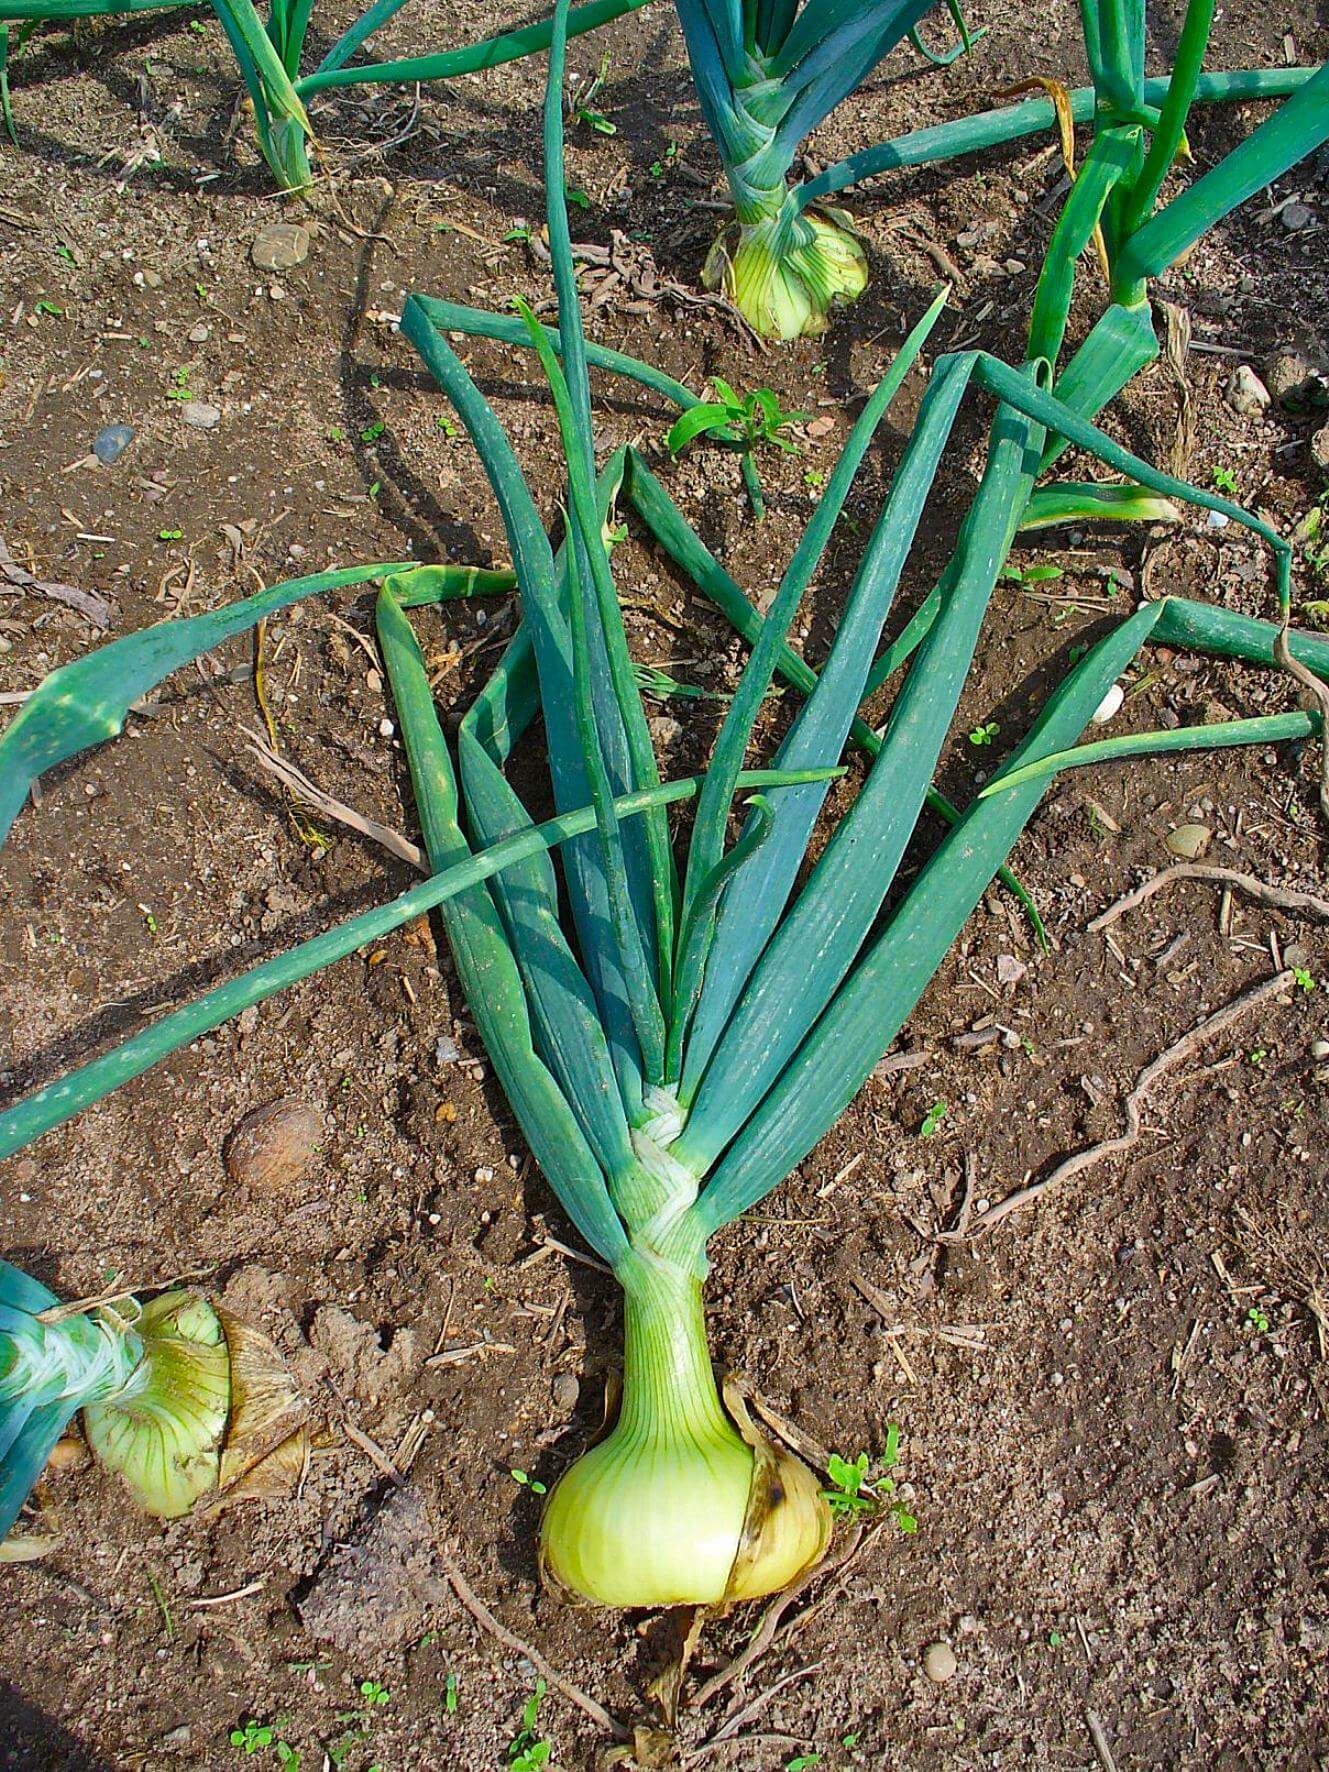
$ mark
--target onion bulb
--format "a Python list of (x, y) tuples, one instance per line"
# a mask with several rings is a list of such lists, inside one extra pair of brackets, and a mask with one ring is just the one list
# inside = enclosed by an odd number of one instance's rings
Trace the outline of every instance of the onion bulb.
[(867, 284), (868, 268), (865, 253), (847, 215), (838, 210), (808, 210), (793, 215), (786, 211), (739, 223), (737, 237), (730, 251), (728, 228), (715, 243), (707, 259), (702, 278), (708, 288), (722, 288), (759, 335), (786, 340), (819, 334), (827, 328), (831, 309), (857, 299)]
[(120, 1476), (143, 1511), (162, 1519), (182, 1516), (207, 1495), (220, 1502), (283, 1493), (305, 1462), (308, 1446), (307, 1413), (275, 1346), (264, 1335), (190, 1290), (167, 1292), (142, 1305), (131, 1298), (86, 1309), (61, 1307), (54, 1294), (11, 1264), (0, 1260), (0, 1544), (5, 1540), (61, 1436), (80, 1409), (88, 1446), (102, 1464)]
[(627, 1281), (624, 1386), (619, 1416), (610, 1434), (576, 1461), (554, 1486), (541, 1524), (541, 1576), (554, 1590), (604, 1606), (646, 1608), (689, 1604), (714, 1605), (780, 1591), (821, 1558), (830, 1539), (831, 1516), (812, 1473), (792, 1455), (773, 1449), (742, 1416), (739, 1423), (727, 1412), (717, 1391), (706, 1342), (700, 1279), (665, 1261), (652, 1259)]

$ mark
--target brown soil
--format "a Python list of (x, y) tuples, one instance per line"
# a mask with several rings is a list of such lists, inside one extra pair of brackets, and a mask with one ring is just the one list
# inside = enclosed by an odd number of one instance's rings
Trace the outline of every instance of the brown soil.
[[(1288, 748), (1137, 763), (1065, 778), (1016, 853), (1054, 942), (1042, 956), (1006, 896), (990, 894), (912, 1018), (901, 1046), (922, 1062), (875, 1080), (786, 1187), (717, 1245), (710, 1303), (716, 1355), (818, 1440), (852, 1454), (902, 1424), (901, 1488), (918, 1534), (881, 1533), (739, 1691), (750, 1699), (788, 1681), (710, 1764), (774, 1769), (801, 1750), (826, 1767), (1092, 1766), (1091, 1717), (1120, 1767), (1313, 1767), (1329, 1754), (1325, 1377), (1310, 1303), (1325, 1307), (1326, 1080), (1310, 1049), (1329, 1029), (1329, 931), (1238, 900), (1225, 933), (1211, 888), (1178, 887), (1101, 937), (1084, 933), (1093, 914), (1167, 859), (1164, 834), (1191, 817), (1215, 829), (1212, 858), (1312, 892), (1324, 876), (1312, 754)], [(231, 1728), (274, 1719), (308, 1770), (339, 1743), (348, 1769), (503, 1766), (535, 1673), (456, 1605), (427, 1549), (431, 1530), (503, 1624), (625, 1720), (641, 1720), (670, 1644), (655, 1621), (569, 1612), (535, 1585), (536, 1499), (507, 1475), (514, 1465), (547, 1484), (593, 1433), (620, 1344), (613, 1284), (540, 1242), (570, 1236), (487, 1073), (444, 949), (420, 926), (247, 1014), (5, 1165), (0, 1249), (70, 1296), (192, 1272), (278, 1339), (328, 1428), (300, 1496), (157, 1527), (95, 1471), (48, 1482), (64, 1541), (47, 1561), (4, 1571), (0, 1764), (25, 1768), (237, 1766)], [(362, 91), (323, 110), (337, 200), (321, 185), (309, 261), (279, 277), (251, 265), (256, 230), (282, 213), (245, 135), (226, 141), (236, 81), (219, 33), (165, 14), (34, 40), (13, 70), (21, 152), (0, 144), (0, 535), (37, 573), (107, 595), (117, 634), (331, 561), (503, 559), (502, 530), (474, 455), (390, 321), (411, 287), (491, 307), (548, 285), (512, 228), (539, 211), (539, 63), (511, 66), (420, 98)], [(352, 838), (313, 861), (242, 737), (258, 718), (241, 643), (168, 684), (155, 717), (46, 778), (3, 853), (4, 1094), (11, 1099), (211, 982), (405, 886), (410, 871)], [(799, 457), (767, 456), (770, 520), (750, 523), (732, 458), (699, 450), (666, 472), (679, 501), (753, 594), (772, 588), (850, 419), (949, 256), (962, 274), (935, 350), (966, 340), (1016, 352), (1061, 173), (1055, 152), (1038, 142), (857, 193), (874, 281), (824, 341), (757, 356), (713, 310), (604, 304), (595, 334), (700, 385), (712, 368), (832, 423)], [(1221, 469), (1287, 533), (1317, 496), (1305, 415), (1236, 418), (1222, 397), (1231, 368), (1329, 323), (1324, 159), (1283, 180), (1321, 219), (1292, 233), (1263, 193), (1169, 281), (1192, 323), (1193, 477)], [(1001, 586), (942, 778), (963, 799), (993, 755), (964, 736), (991, 719), (1012, 739), (1079, 643), (1149, 590), (1180, 589), (1266, 613), (1267, 574), (1253, 543), (1189, 517), (1176, 531), (1018, 551), (1065, 567), (1055, 584)], [(611, 138), (578, 133), (569, 150), (579, 236), (644, 233), (662, 269), (692, 287), (714, 226), (715, 164), (684, 91), (673, 11), (663, 5), (609, 28)], [(368, 606), (352, 592), (290, 612), (267, 636), (285, 744), (322, 786), (391, 826), (413, 824), (401, 755), (363, 648)], [(1140, 1146), (966, 1247), (934, 1242), (957, 1208), (965, 1159), (987, 1200), (1114, 1129), (1140, 1067), (1199, 1018), (1270, 973), (1272, 948), (1319, 982), (1202, 1051), (1152, 1098)], [(1032, 50), (1021, 9), (977, 8), (992, 36), (945, 74), (901, 56), (818, 135), (819, 159), (965, 108), (1031, 71), (1083, 79), (1073, 6), (1056, 0)], [(737, 655), (719, 622), (634, 539), (619, 557), (637, 655), (712, 687), (731, 681)], [(1157, 652), (1141, 661), (1127, 718), (1141, 725), (1295, 705), (1272, 675)], [(311, 1169), (282, 1195), (230, 1183), (222, 1146), (245, 1113), (283, 1094), (315, 1103), (327, 1133)], [(4, 592), (0, 691), (21, 691), (98, 641), (83, 615), (31, 593)], [(527, 361), (482, 344), (465, 351), (554, 516), (549, 414)], [(1322, 58), (1329, 38), (1305, 7), (1224, 14), (1214, 66)], [(463, 706), (507, 619), (476, 604), (421, 619), (445, 697)], [(975, 401), (955, 443), (900, 619), (925, 590), (980, 462), (985, 410)], [(1176, 437), (1176, 390), (1162, 366), (1137, 380), (1112, 422), (1133, 445), (1165, 461)], [(386, 33), (397, 52), (482, 34), (493, 9), (416, 3)], [(661, 441), (666, 417), (649, 399), (602, 389), (600, 444)], [(560, 1767), (593, 1767), (607, 1742), (551, 1693), (541, 1714)], [(819, 657), (858, 546), (850, 533), (831, 550), (803, 639)], [(871, 522), (909, 417), (909, 398), (868, 464), (850, 516)], [(703, 754), (714, 704), (680, 703), (671, 772)], [(1200, 120), (1192, 143), (1203, 166), (1256, 119), (1251, 110)], [(744, 1642), (747, 1611), (707, 1627), (694, 1666), (713, 1670)], [(138, 436), (112, 468), (77, 466), (100, 427), (124, 420)], [(403, 1500), (345, 1425), (412, 1466)], [(955, 1648), (955, 1678), (930, 1684), (921, 1651), (939, 1639)], [(215, 431), (187, 428), (175, 390), (222, 408)], [(734, 1693), (698, 1715), (684, 1699), (681, 1741), (702, 1741)], [(425, 1364), (442, 1339), (494, 1347), (453, 1366)], [(983, 1047), (952, 1045), (985, 1016), (1012, 1031)], [(389, 1692), (359, 1740), (364, 1679)]]

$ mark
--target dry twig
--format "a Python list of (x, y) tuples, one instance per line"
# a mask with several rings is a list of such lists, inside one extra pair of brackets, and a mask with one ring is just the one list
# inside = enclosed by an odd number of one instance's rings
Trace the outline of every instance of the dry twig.
[(408, 839), (322, 791), (294, 764), (279, 755), (254, 732), (244, 729), (250, 742), (246, 747), (262, 766), (280, 779), (293, 797), (328, 819), (341, 824), (372, 840), (393, 855), (424, 872), (428, 871), (422, 851)]
[(1202, 1044), (1295, 983), (1295, 975), (1289, 968), (1245, 993), (1208, 1018), (1161, 1053), (1143, 1070), (1124, 1104), (1127, 1131), (1082, 1150), (1061, 1162), (1047, 1177), (1012, 1192), (974, 1220), (970, 1234), (974, 1238), (995, 1227), (1004, 1218), (1034, 1201), (1049, 1189), (1112, 1156), (1118, 1155), (1133, 1147), (1141, 1136), (1141, 1106), (1150, 1089), (1170, 1070)]
[(447, 1578), (463, 1607), (485, 1631), (510, 1650), (525, 1657), (552, 1688), (556, 1690), (617, 1741), (629, 1740), (629, 1732), (624, 1725), (591, 1696), (559, 1674), (538, 1650), (515, 1635), (497, 1620), (470, 1587), (445, 1543), (436, 1546)]
[(1108, 907), (1088, 924), (1091, 933), (1103, 930), (1159, 892), (1178, 882), (1192, 880), (1218, 884), (1228, 889), (1235, 889), (1269, 907), (1329, 919), (1329, 901), (1295, 889), (1274, 887), (1251, 875), (1219, 866), (1182, 862), (1163, 869)]

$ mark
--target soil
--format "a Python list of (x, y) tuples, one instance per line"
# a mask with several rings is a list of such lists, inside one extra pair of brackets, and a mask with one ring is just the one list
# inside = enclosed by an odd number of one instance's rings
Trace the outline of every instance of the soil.
[[(689, 1763), (770, 1769), (819, 1752), (821, 1767), (1314, 1767), (1329, 1757), (1325, 1321), (1328, 1080), (1311, 1047), (1329, 1033), (1329, 929), (1195, 884), (1165, 892), (1100, 936), (1089, 919), (1170, 857), (1163, 839), (1185, 821), (1213, 830), (1210, 858), (1280, 884), (1324, 891), (1313, 746), (1140, 760), (1061, 779), (1014, 856), (1051, 936), (1044, 954), (1009, 896), (990, 893), (908, 1023), (897, 1056), (781, 1191), (717, 1242), (709, 1299), (715, 1356), (819, 1442), (852, 1455), (903, 1431), (896, 1490), (919, 1530), (878, 1529), (744, 1681), (698, 1712), (697, 1684), (745, 1643), (753, 1609), (707, 1623), (684, 1689), (678, 1741), (694, 1750), (738, 1701), (758, 1701), (729, 1744)], [(647, 1692), (674, 1645), (660, 1620), (569, 1611), (536, 1585), (537, 1494), (594, 1435), (621, 1345), (615, 1286), (556, 1245), (576, 1246), (491, 1080), (438, 931), (423, 923), (246, 1013), (4, 1165), (0, 1248), (68, 1297), (192, 1274), (284, 1349), (321, 1425), (300, 1494), (152, 1524), (98, 1471), (51, 1475), (40, 1499), (63, 1539), (46, 1560), (4, 1570), (0, 1765), (26, 1768), (233, 1767), (231, 1731), (256, 1718), (314, 1767), (503, 1767), (537, 1672), (455, 1602), (449, 1560), (505, 1628), (628, 1723), (660, 1721)], [(20, 149), (0, 144), (0, 533), (20, 565), (109, 600), (109, 633), (30, 587), (0, 587), (0, 689), (12, 696), (103, 640), (331, 562), (504, 559), (502, 530), (477, 460), (392, 322), (412, 287), (489, 308), (551, 290), (519, 229), (540, 210), (539, 60), (414, 94), (358, 89), (319, 110), (330, 171), (307, 210), (274, 199), (235, 103), (236, 74), (216, 25), (165, 12), (36, 37), (12, 66)], [(177, 674), (119, 740), (48, 774), (0, 858), (5, 1098), (23, 1094), (207, 985), (407, 886), (411, 869), (350, 835), (316, 858), (245, 740), (259, 722), (247, 640)], [(688, 515), (752, 595), (770, 594), (857, 407), (948, 264), (956, 293), (929, 353), (967, 342), (1016, 355), (1062, 174), (1055, 149), (1035, 139), (945, 170), (878, 181), (852, 199), (873, 259), (870, 292), (823, 339), (760, 354), (718, 311), (609, 290), (593, 333), (701, 387), (715, 369), (813, 418), (800, 454), (762, 456), (771, 515), (752, 523), (732, 456), (699, 448), (671, 466), (656, 401), (602, 386), (598, 444), (647, 447)], [(1329, 328), (1329, 186), (1323, 156), (1261, 193), (1164, 286), (1191, 321), (1189, 438), (1166, 366), (1138, 377), (1109, 422), (1134, 447), (1209, 484), (1217, 468), (1288, 534), (1321, 495), (1304, 412), (1237, 417), (1223, 397), (1232, 370)], [(1255, 543), (1190, 513), (1173, 529), (1032, 538), (1014, 557), (1064, 576), (1001, 584), (940, 779), (964, 800), (1082, 645), (1145, 595), (1176, 589), (1268, 614), (1271, 584)], [(578, 238), (641, 237), (662, 272), (692, 289), (719, 216), (718, 169), (685, 86), (673, 9), (659, 3), (572, 48), (579, 70), (612, 56), (599, 105), (618, 133), (574, 132), (568, 155)], [(285, 748), (323, 788), (390, 826), (414, 831), (408, 783), (372, 651), (368, 599), (352, 589), (270, 623), (266, 673)], [(974, 7), (990, 35), (946, 72), (900, 54), (816, 135), (817, 160), (965, 110), (1029, 74), (1084, 79), (1074, 6), (1053, 0), (1031, 37), (1020, 8)], [(1283, 962), (1315, 984), (1232, 1028), (1154, 1091), (1139, 1144), (970, 1243), (938, 1243), (964, 1192), (990, 1201), (1121, 1126), (1123, 1098), (1150, 1058)], [(636, 656), (711, 689), (732, 683), (739, 649), (634, 532), (616, 559)], [(1294, 707), (1285, 678), (1159, 650), (1141, 659), (1120, 726)], [(915, 375), (871, 454), (798, 639), (819, 658), (923, 385)], [(287, 1095), (314, 1105), (325, 1133), (302, 1175), (273, 1190), (227, 1176), (226, 1138), (247, 1113)], [(544, 508), (556, 518), (550, 414), (527, 360), (480, 342), (462, 351), (510, 431)], [(418, 616), (443, 703), (461, 709), (509, 628), (504, 605), (467, 603)], [(1304, 1), (1222, 12), (1212, 66), (1323, 59), (1329, 35)], [(899, 625), (925, 592), (981, 465), (986, 406), (967, 406), (900, 603)], [(416, 52), (495, 29), (495, 9), (416, 0), (383, 33), (392, 53)], [(597, 1767), (609, 1739), (552, 1691), (539, 1712), (557, 1767)], [(715, 703), (659, 706), (671, 774), (704, 757)], [(249, 255), (259, 229), (285, 216), (315, 229), (304, 264), (260, 272)], [(1197, 120), (1191, 146), (1204, 167), (1259, 118), (1249, 106)], [(113, 466), (87, 464), (92, 437), (113, 422), (137, 433)], [(1074, 328), (1085, 330), (1100, 298), (1087, 263)], [(950, 1644), (954, 1677), (929, 1680), (923, 1653)], [(185, 422), (190, 400), (220, 409), (212, 430)], [(1313, 219), (1294, 231), (1277, 209), (1294, 195)]]

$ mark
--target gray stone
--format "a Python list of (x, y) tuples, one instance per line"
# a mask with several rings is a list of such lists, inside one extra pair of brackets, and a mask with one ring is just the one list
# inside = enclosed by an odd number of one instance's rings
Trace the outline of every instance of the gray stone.
[(135, 434), (132, 427), (126, 424), (120, 423), (104, 427), (93, 440), (92, 451), (97, 460), (106, 465), (113, 464), (133, 440)]
[(256, 237), (251, 248), (251, 258), (256, 267), (268, 271), (283, 271), (296, 267), (307, 259), (310, 243), (310, 234), (306, 227), (299, 223), (273, 222), (264, 227)]
[(554, 1406), (562, 1412), (569, 1413), (576, 1406), (580, 1392), (580, 1384), (575, 1374), (563, 1372), (556, 1375), (551, 1384), (551, 1395)]
[(192, 428), (206, 431), (214, 429), (220, 422), (222, 414), (220, 408), (213, 404), (201, 401), (191, 401), (184, 404), (181, 410), (182, 421)]
[(997, 956), (996, 967), (998, 981), (1004, 985), (1016, 985), (1026, 976), (1028, 966), (1016, 956), (1008, 953), (1002, 953)]

